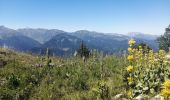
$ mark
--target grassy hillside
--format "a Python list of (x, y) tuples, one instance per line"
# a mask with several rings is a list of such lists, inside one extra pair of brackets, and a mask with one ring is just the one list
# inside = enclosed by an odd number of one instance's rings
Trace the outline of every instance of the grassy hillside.
[(29, 54), (22, 53), (18, 53), (10, 50), (4, 49), (0, 49), (0, 99), (5, 100), (114, 100), (118, 100), (122, 99), (131, 100), (137, 99), (138, 100), (170, 100), (170, 67), (169, 69), (170, 61), (170, 52), (166, 52), (163, 50), (159, 50), (159, 52), (155, 52), (145, 47), (139, 46), (135, 48), (136, 41), (134, 39), (130, 39), (128, 43), (129, 45), (128, 51), (128, 55), (122, 56), (116, 56), (112, 55), (103, 57), (102, 54), (94, 53), (87, 59), (83, 59), (78, 57), (66, 58), (60, 58), (44, 56), (37, 56)]
[(122, 76), (122, 70), (125, 65), (125, 61), (121, 57), (111, 56), (103, 57), (98, 55), (92, 57), (88, 59), (84, 62), (81, 58), (74, 58), (66, 59), (56, 58), (50, 57), (52, 58), (34, 56), (29, 54), (21, 53), (14, 52), (9, 50), (0, 49), (0, 63), (2, 63), (0, 66), (0, 99), (5, 100), (17, 99), (24, 100), (22, 99), (31, 100), (59, 100), (57, 99), (66, 100), (83, 100), (108, 99), (112, 99), (114, 95), (124, 92)]

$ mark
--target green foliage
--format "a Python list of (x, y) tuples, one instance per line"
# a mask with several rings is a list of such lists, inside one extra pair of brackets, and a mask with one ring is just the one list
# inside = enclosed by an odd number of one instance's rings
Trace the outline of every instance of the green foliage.
[(100, 96), (103, 100), (107, 100), (110, 99), (110, 94), (109, 87), (104, 83), (99, 85), (101, 86), (99, 87), (100, 91)]
[[(120, 91), (119, 87), (123, 86), (122, 75), (122, 70), (125, 65), (123, 58), (114, 56), (110, 56), (104, 57), (100, 54), (96, 54), (92, 57), (86, 60), (86, 62), (82, 61), (82, 59), (78, 57), (66, 59), (57, 58), (49, 57), (38, 57), (20, 53), (15, 53), (12, 52), (3, 58), (9, 62), (2, 68), (0, 68), (0, 99), (5, 100), (16, 100), (14, 99), (21, 100), (60, 100), (111, 100), (114, 95), (123, 91), (123, 87)], [(53, 62), (53, 67), (48, 67), (52, 64)]]
[(20, 79), (16, 76), (13, 74), (8, 77), (7, 78), (8, 83), (8, 87), (12, 89), (17, 89), (19, 87), (20, 83)]
[(165, 31), (164, 35), (162, 35), (157, 39), (159, 44), (159, 48), (166, 51), (169, 51), (170, 43), (170, 24), (169, 27), (165, 29)]
[(143, 51), (143, 53), (149, 53), (150, 50), (152, 50), (147, 44), (143, 43), (138, 43), (140, 44), (135, 45), (134, 49), (135, 48), (139, 49), (137, 50), (142, 49)]
[[(169, 68), (169, 52), (167, 53), (166, 54), (164, 50), (159, 50), (159, 52), (153, 52), (153, 50), (151, 50), (147, 52), (142, 52), (147, 50), (143, 50), (141, 46), (139, 49), (132, 48), (134, 47), (132, 46), (134, 45), (129, 45), (128, 52), (128, 57), (127, 57), (129, 65), (127, 66), (126, 71), (124, 74), (124, 82), (126, 82), (127, 94), (129, 98), (129, 99), (133, 99), (138, 96), (140, 95), (144, 95), (148, 96), (153, 95), (160, 93), (160, 92), (162, 88), (162, 83), (166, 80), (168, 80), (170, 71)], [(130, 43), (128, 44), (133, 44), (131, 43), (135, 40), (130, 40)], [(146, 49), (148, 48), (143, 48)]]

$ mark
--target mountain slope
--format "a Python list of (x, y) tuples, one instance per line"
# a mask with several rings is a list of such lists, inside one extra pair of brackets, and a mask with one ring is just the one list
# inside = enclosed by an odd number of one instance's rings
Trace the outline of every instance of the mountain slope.
[(38, 42), (30, 38), (20, 34), (18, 31), (4, 27), (5, 26), (0, 26), (0, 46), (6, 45), (8, 47), (16, 50), (23, 51), (28, 51), (32, 48), (35, 47), (40, 46), (42, 45)]
[(42, 44), (46, 42), (56, 35), (62, 33), (63, 33), (65, 32), (60, 30), (54, 29), (50, 29), (52, 30), (37, 28), (39, 29), (25, 28), (23, 29), (18, 29), (17, 31), (21, 33), (21, 34), (31, 38), (41, 43)]
[(127, 36), (115, 34), (116, 35), (112, 34), (106, 34), (95, 32), (83, 30), (79, 31), (77, 31), (73, 33), (70, 33), (75, 36), (76, 36), (89, 44), (91, 44), (95, 47), (92, 48), (95, 48), (105, 52), (106, 53), (112, 53), (117, 52), (121, 50), (126, 49), (128, 45), (127, 44), (128, 37)]
[(49, 47), (51, 54), (54, 54), (60, 56), (69, 56), (69, 55), (74, 53), (78, 48), (79, 47), (82, 40), (74, 36), (69, 35), (66, 33), (60, 33), (62, 34), (58, 34), (48, 41), (41, 46), (42, 47), (36, 48), (31, 49), (35, 52), (41, 51), (41, 54), (44, 54), (47, 47), (48, 49)]
[(21, 51), (28, 51), (32, 49), (34, 47), (38, 47), (42, 45), (38, 42), (32, 39), (21, 35), (22, 36), (13, 36), (5, 38), (0, 41), (2, 41), (1, 45), (5, 45), (9, 47), (10, 48)]
[(0, 26), (0, 39), (6, 38), (11, 36), (18, 35), (18, 32), (15, 30), (8, 28), (4, 26)]

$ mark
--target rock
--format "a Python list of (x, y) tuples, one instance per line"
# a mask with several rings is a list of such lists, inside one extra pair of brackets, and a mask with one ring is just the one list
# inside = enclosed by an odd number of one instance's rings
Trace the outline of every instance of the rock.
[(157, 95), (153, 97), (152, 96), (151, 100), (164, 100), (164, 97), (160, 95)]
[(114, 98), (115, 100), (119, 100), (125, 96), (122, 94), (117, 94)]
[(138, 95), (135, 99), (136, 100), (149, 100), (149, 96), (147, 95), (143, 95), (142, 94)]
[(50, 68), (51, 67), (54, 67), (56, 65), (53, 63), (49, 63)]
[(135, 100), (143, 100), (145, 98), (141, 95), (140, 95), (136, 97)]

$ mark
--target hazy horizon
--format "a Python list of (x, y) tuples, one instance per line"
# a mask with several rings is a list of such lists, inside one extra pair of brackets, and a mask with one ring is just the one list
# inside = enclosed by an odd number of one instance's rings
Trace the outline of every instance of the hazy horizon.
[(79, 31), (83, 31), (96, 32), (98, 33), (109, 34), (107, 35), (112, 34), (116, 34), (127, 35), (131, 33), (139, 33), (151, 35), (158, 35), (156, 36), (161, 35), (165, 34), (164, 33), (160, 34), (154, 34), (139, 32), (134, 32), (120, 33), (113, 32), (111, 33), (103, 32), (92, 30), (81, 30), (69, 31), (63, 30), (56, 28), (43, 28), (39, 27), (35, 28), (29, 27), (15, 28), (11, 28), (4, 25), (0, 25), (0, 27), (4, 27), (15, 30), (24, 29), (40, 29), (53, 30), (54, 29), (59, 30), (70, 33)]
[(168, 0), (159, 0), (161, 1), (151, 0), (108, 0), (102, 1), (104, 0), (69, 0), (71, 1), (63, 0), (49, 0), (39, 1), (31, 0), (27, 1), (19, 0), (1, 0), (0, 5), (0, 10), (1, 14), (0, 17), (0, 24), (13, 29), (24, 28), (36, 28), (57, 29), (62, 30), (68, 32), (72, 32), (80, 30), (86, 30), (99, 32), (106, 33), (116, 33), (125, 34), (131, 32), (138, 32), (157, 35), (165, 33), (165, 29), (170, 23), (170, 5), (169, 7), (170, 1)]

